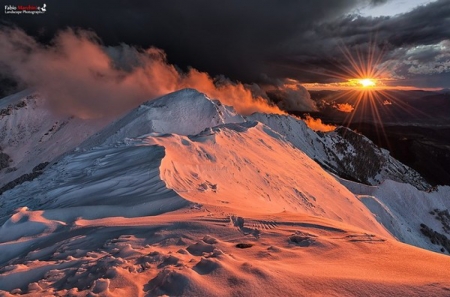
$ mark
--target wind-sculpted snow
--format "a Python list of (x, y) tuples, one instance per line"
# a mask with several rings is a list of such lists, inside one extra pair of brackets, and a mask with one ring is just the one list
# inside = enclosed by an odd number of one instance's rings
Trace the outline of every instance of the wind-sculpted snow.
[[(167, 206), (181, 204), (170, 197), (177, 197), (176, 193), (193, 203), (219, 206), (226, 203), (228, 207), (245, 210), (249, 208), (263, 213), (289, 211), (326, 217), (385, 235), (387, 235), (363, 208), (356, 212), (351, 208), (359, 202), (354, 196), (305, 155), (262, 124), (246, 122), (241, 124), (227, 124), (215, 127), (193, 136), (184, 136), (172, 134), (154, 134), (133, 139), (127, 138), (122, 142), (68, 155), (36, 179), (4, 193), (0, 220), (4, 223), (8, 214), (18, 206), (44, 210), (45, 217), (71, 224), (78, 218), (95, 219), (105, 216), (138, 216), (159, 214), (163, 209), (175, 210)], [(6, 233), (15, 221), (20, 225), (23, 220), (15, 219), (13, 215), (1, 230)], [(19, 233), (14, 239), (22, 237)]]
[[(274, 117), (267, 125), (253, 118), (245, 120), (230, 109), (193, 90), (175, 93), (139, 107), (121, 119), (109, 125), (46, 167), (42, 174), (3, 193), (0, 198), (0, 295), (24, 294), (30, 296), (214, 296), (370, 295), (391, 296), (420, 295), (446, 295), (450, 286), (448, 275), (449, 257), (403, 244), (395, 240), (385, 228), (390, 229), (363, 199), (359, 199), (312, 159), (309, 154), (319, 154), (322, 140), (302, 123), (288, 117)], [(303, 131), (305, 138), (297, 137), (299, 131)], [(394, 214), (395, 207), (386, 210)]]
[(57, 234), (68, 232), (79, 219), (94, 219), (119, 216), (124, 217), (130, 217), (154, 215), (174, 210), (189, 203), (167, 187), (159, 177), (159, 167), (161, 160), (164, 156), (164, 148), (155, 146), (121, 144), (121, 146), (112, 148), (108, 147), (97, 148), (88, 152), (75, 154), (66, 157), (39, 177), (31, 182), (23, 184), (3, 194), (2, 207), (0, 214), (0, 221), (3, 225), (0, 229), (0, 263), (28, 252), (32, 244), (36, 245), (50, 241)]
[[(76, 147), (86, 149), (105, 143), (112, 144), (127, 137), (135, 137), (153, 132), (162, 133), (174, 133), (184, 135), (195, 135), (206, 128), (228, 123), (240, 123), (247, 120), (235, 113), (233, 109), (220, 103), (193, 89), (184, 89), (143, 104), (101, 131), (110, 120), (86, 120), (54, 114), (47, 108), (45, 99), (30, 91), (26, 91), (2, 99), (0, 108), (9, 110), (8, 114), (0, 117), (0, 146), (9, 158), (0, 181), (1, 186), (25, 174), (30, 174), (35, 166), (41, 163), (54, 161), (61, 155), (71, 151)], [(246, 118), (250, 121), (255, 120), (264, 123), (284, 137), (326, 169), (343, 177), (374, 185), (388, 179), (409, 183), (420, 189), (425, 189), (430, 186), (414, 171), (391, 157), (387, 151), (378, 148), (368, 139), (349, 130), (341, 128), (336, 132), (318, 134), (306, 127), (305, 123), (290, 116), (261, 114), (257, 113)]]
[(91, 148), (100, 144), (108, 139), (108, 143), (114, 143), (128, 137), (134, 137), (153, 132), (188, 134), (196, 134), (208, 127), (230, 122), (244, 122), (243, 118), (235, 113), (231, 108), (223, 105), (218, 101), (211, 100), (203, 94), (191, 89), (186, 89), (164, 96), (157, 100), (147, 102), (107, 127), (105, 131), (98, 132), (112, 120), (107, 119), (93, 120), (84, 120), (70, 116), (66, 116), (53, 113), (47, 106), (46, 99), (31, 91), (24, 91), (0, 100), (0, 109), (8, 110), (8, 114), (0, 115), (0, 147), (4, 153), (10, 157), (0, 178), (0, 187), (5, 184), (25, 174), (30, 174), (35, 166), (41, 163), (55, 161), (59, 156), (69, 152), (77, 147)]
[(191, 135), (196, 134), (209, 127), (213, 127), (220, 124), (238, 122), (243, 122), (244, 120), (241, 116), (236, 114), (231, 107), (223, 105), (218, 101), (212, 100), (205, 95), (193, 89), (186, 89), (178, 91), (141, 105), (122, 118), (111, 124), (98, 134), (83, 143), (82, 147), (90, 147), (104, 143), (111, 144), (121, 140), (126, 137), (135, 137), (153, 132), (160, 133), (174, 133), (184, 135)]
[(209, 129), (195, 136), (188, 137), (175, 135), (164, 137), (152, 138), (148, 140), (166, 148), (166, 157), (162, 162), (161, 175), (169, 187), (191, 201), (213, 205), (223, 205), (224, 200), (229, 207), (243, 210), (250, 209), (264, 213), (285, 211), (315, 215), (345, 222), (365, 229), (383, 233), (363, 210), (347, 212), (357, 202), (352, 194), (347, 191), (317, 164), (302, 152), (296, 149), (278, 134), (262, 124), (255, 122), (248, 122), (241, 124), (226, 124)]

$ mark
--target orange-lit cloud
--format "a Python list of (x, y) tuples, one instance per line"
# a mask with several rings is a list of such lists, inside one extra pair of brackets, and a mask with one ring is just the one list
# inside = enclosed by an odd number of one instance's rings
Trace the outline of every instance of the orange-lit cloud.
[(253, 95), (247, 87), (240, 83), (236, 83), (223, 78), (219, 84), (206, 73), (191, 68), (186, 74), (167, 62), (165, 54), (161, 49), (151, 48), (143, 51), (124, 45), (119, 48), (106, 48), (100, 45), (95, 35), (89, 32), (68, 30), (58, 34), (50, 46), (43, 46), (19, 29), (8, 29), (0, 31), (0, 63), (6, 66), (2, 69), (28, 86), (35, 88), (49, 99), (51, 107), (57, 111), (72, 114), (84, 118), (92, 118), (122, 114), (146, 101), (183, 88), (194, 88), (227, 105), (232, 105), (240, 114), (250, 114), (254, 112), (283, 113), (278, 106), (272, 105), (262, 97)]
[(354, 108), (351, 104), (345, 103), (341, 103), (343, 104), (338, 104), (334, 106), (336, 109), (342, 112), (349, 113), (353, 111), (354, 109)]
[(303, 118), (303, 120), (307, 125), (310, 129), (317, 131), (327, 132), (335, 130), (336, 126), (323, 123), (321, 119), (319, 118), (315, 119), (309, 115), (306, 115), (304, 120)]

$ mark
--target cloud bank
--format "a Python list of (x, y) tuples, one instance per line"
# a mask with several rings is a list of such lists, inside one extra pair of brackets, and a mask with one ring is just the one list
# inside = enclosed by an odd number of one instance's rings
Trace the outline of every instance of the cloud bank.
[(223, 77), (213, 79), (207, 73), (191, 68), (184, 72), (167, 62), (165, 51), (151, 47), (143, 51), (126, 45), (104, 48), (96, 35), (90, 32), (68, 30), (58, 33), (50, 45), (42, 45), (19, 29), (5, 29), (0, 31), (0, 63), (3, 73), (12, 76), (27, 86), (35, 88), (49, 99), (51, 107), (58, 112), (69, 113), (82, 118), (112, 117), (123, 113), (150, 99), (184, 88), (194, 88), (207, 95), (235, 108), (240, 114), (250, 114), (254, 112), (283, 113), (278, 107), (272, 104), (264, 97), (253, 95), (250, 87), (229, 80)]
[(267, 95), (272, 101), (276, 102), (279, 107), (283, 110), (290, 111), (318, 111), (318, 109), (315, 101), (311, 99), (310, 94), (305, 87), (304, 87), (296, 81), (291, 79), (286, 79), (282, 80), (278, 80), (274, 85), (265, 85), (264, 88)]

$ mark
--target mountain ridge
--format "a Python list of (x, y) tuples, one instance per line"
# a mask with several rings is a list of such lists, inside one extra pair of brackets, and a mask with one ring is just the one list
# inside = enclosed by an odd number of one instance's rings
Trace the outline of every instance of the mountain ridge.
[[(393, 213), (396, 206), (383, 200), (390, 190), (405, 187), (386, 180), (375, 186), (348, 182), (330, 175), (310, 155), (322, 156), (327, 161), (330, 155), (325, 154), (327, 141), (344, 142), (345, 138), (336, 133), (327, 138), (312, 131), (302, 122), (294, 118), (257, 114), (244, 118), (234, 113), (231, 109), (193, 90), (184, 90), (142, 105), (123, 117), (71, 143), (74, 148), (53, 157), (50, 164), (35, 179), (19, 184), (0, 195), (0, 294), (97, 296), (150, 295), (225, 296), (251, 291), (262, 295), (291, 294), (295, 292), (324, 295), (349, 293), (357, 295), (400, 295), (421, 293), (442, 294), (447, 291), (450, 257), (398, 242), (411, 242), (401, 222), (410, 218), (405, 211), (389, 218), (367, 201), (384, 201), (384, 206)], [(413, 244), (433, 250), (415, 220), (411, 220)], [(410, 185), (405, 185), (419, 200), (424, 192)], [(354, 152), (357, 145), (340, 151), (342, 157)], [(427, 226), (441, 230), (428, 219)], [(414, 212), (423, 216), (416, 202)], [(433, 195), (446, 194), (439, 189)], [(440, 209), (450, 206), (442, 202)], [(397, 220), (389, 225), (390, 218)]]

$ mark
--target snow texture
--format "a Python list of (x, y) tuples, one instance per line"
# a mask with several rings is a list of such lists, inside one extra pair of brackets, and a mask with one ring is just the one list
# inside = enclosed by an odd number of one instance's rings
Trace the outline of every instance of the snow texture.
[[(445, 231), (439, 222), (426, 213), (434, 208), (447, 209), (448, 186), (427, 194), (412, 185), (386, 180), (377, 187), (345, 180), (329, 174), (322, 166), (331, 171), (341, 158), (358, 153), (354, 141), (336, 133), (318, 135), (296, 119), (286, 116), (256, 114), (244, 119), (225, 106), (194, 90), (183, 90), (142, 105), (104, 128), (100, 122), (90, 125), (80, 120), (69, 118), (60, 133), (45, 139), (40, 152), (25, 152), (40, 143), (37, 139), (54, 120), (40, 104), (38, 98), (29, 98), (25, 107), (14, 109), (2, 121), (11, 126), (13, 120), (20, 120), (24, 129), (5, 133), (2, 141), (16, 137), (18, 143), (6, 143), (5, 149), (22, 172), (46, 159), (51, 162), (39, 176), (0, 194), (0, 294), (7, 296), (22, 294), (30, 296), (250, 296), (335, 295), (355, 296), (446, 295), (450, 286), (448, 275), (450, 257), (399, 242), (436, 250), (420, 232), (420, 223), (424, 222), (435, 230)], [(386, 175), (366, 176), (369, 183), (377, 183), (393, 174), (400, 178), (402, 171), (396, 172), (387, 164)], [(7, 106), (28, 95), (19, 94), (1, 102)], [(46, 146), (65, 142), (65, 147), (46, 151)], [(339, 150), (337, 139), (348, 144), (345, 149)], [(30, 113), (30, 122), (18, 114)], [(84, 125), (92, 127), (81, 135)], [(380, 156), (393, 163), (381, 150)], [(359, 173), (352, 161), (352, 173)], [(406, 168), (396, 163), (395, 168)]]

